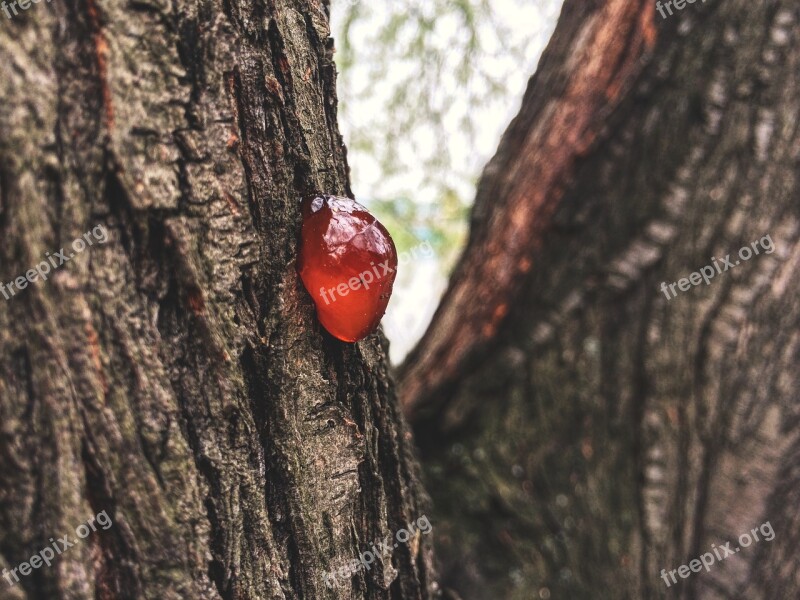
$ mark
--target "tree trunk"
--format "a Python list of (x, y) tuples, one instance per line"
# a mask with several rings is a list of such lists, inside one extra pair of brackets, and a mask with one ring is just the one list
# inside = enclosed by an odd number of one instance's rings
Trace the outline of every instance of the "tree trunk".
[[(800, 158), (800, 10), (792, 0), (697, 2), (663, 19), (650, 2), (567, 0), (557, 29), (516, 117), (478, 186), (471, 238), (430, 329), (402, 369), (401, 396), (414, 421), (437, 523), (437, 552), (443, 559), (443, 580), (469, 599), (618, 598), (788, 599), (800, 597), (798, 429), (797, 420), (800, 231), (798, 165)], [(660, 570), (673, 570), (728, 542), (740, 550), (696, 574), (665, 581)], [(660, 289), (730, 254), (733, 268), (669, 297)], [(775, 536), (744, 547), (738, 538), (769, 521)], [(740, 259), (738, 251), (769, 235), (775, 250)]]
[[(349, 564), (374, 543), (427, 513), (407, 432), (388, 375), (385, 342), (379, 334), (353, 345), (336, 341), (319, 328), (309, 296), (300, 288), (294, 267), (301, 195), (313, 192), (350, 194), (345, 152), (337, 127), (335, 81), (327, 8), (318, 2), (199, 2), (58, 0), (33, 6), (0, 26), (0, 278), (9, 283), (63, 247), (69, 262), (0, 302), (0, 567), (12, 570), (63, 534), (76, 543), (76, 528), (104, 510), (113, 523), (64, 550), (54, 563), (0, 582), (0, 598), (138, 599), (431, 598), (435, 588), (429, 537), (417, 533), (367, 570), (326, 583), (324, 572)], [(109, 236), (78, 253), (72, 241), (101, 225)]]

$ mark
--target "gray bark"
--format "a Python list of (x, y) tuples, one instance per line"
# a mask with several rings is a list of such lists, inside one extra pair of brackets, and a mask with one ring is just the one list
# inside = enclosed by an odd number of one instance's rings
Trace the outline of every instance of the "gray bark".
[(326, 4), (285, 0), (263, 3), (246, 0), (192, 2), (57, 0), (36, 5), (0, 25), (0, 277), (7, 283), (99, 224), (108, 229), (109, 241), (88, 248), (59, 269), (0, 304), (0, 567), (12, 569), (58, 538), (105, 509), (114, 526), (90, 536), (12, 588), (0, 579), (0, 598), (156, 598), (160, 599), (431, 598), (435, 589), (429, 536), (416, 536), (370, 570), (326, 588), (322, 573), (356, 558), (373, 543), (427, 513), (406, 431), (388, 374), (384, 339), (378, 334), (352, 346), (322, 332), (294, 267), (301, 195), (312, 192), (350, 194), (345, 155), (336, 120), (335, 75)]
[[(729, 0), (689, 5), (664, 21), (649, 2), (568, 0), (558, 27), (515, 119), (479, 184), (470, 241), (427, 335), (402, 368), (401, 395), (413, 418), (437, 520), (444, 581), (470, 599), (590, 598), (785, 599), (800, 597), (798, 436), (797, 421), (800, 230), (798, 166), (800, 155), (800, 9), (791, 0)], [(668, 588), (659, 575), (729, 542), (739, 548), (738, 536), (769, 520), (776, 538), (761, 541)], [(776, 247), (668, 300), (660, 289), (731, 253), (769, 234)], [(596, 94), (571, 96), (575, 88), (588, 89)]]

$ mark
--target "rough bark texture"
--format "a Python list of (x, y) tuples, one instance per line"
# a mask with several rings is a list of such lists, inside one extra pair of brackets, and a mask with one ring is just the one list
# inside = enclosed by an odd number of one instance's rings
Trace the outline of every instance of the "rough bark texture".
[[(729, 0), (690, 4), (664, 21), (649, 3), (567, 0), (559, 26), (528, 90), (522, 108), (479, 184), (472, 237), (431, 328), (402, 370), (401, 395), (412, 413), (438, 525), (437, 552), (444, 558), (444, 579), (469, 599), (695, 598), (783, 600), (800, 597), (799, 439), (797, 421), (800, 230), (798, 164), (800, 160), (800, 10), (794, 0)], [(634, 7), (645, 20), (640, 31), (657, 30), (653, 51), (634, 52), (633, 80), (614, 106), (588, 115), (592, 103), (584, 97), (573, 119), (557, 119), (570, 110), (568, 89), (581, 85), (580, 79), (626, 68), (615, 46), (603, 46), (604, 31), (627, 31), (628, 48), (635, 49)], [(728, 542), (739, 548), (738, 536), (769, 520), (776, 538), (755, 543), (711, 567), (667, 587), (660, 575)], [(770, 234), (775, 247), (669, 300), (660, 289), (729, 254), (735, 263), (739, 248)], [(509, 265), (508, 257), (518, 257), (517, 284), (478, 293), (507, 279), (488, 275), (484, 265)], [(570, 163), (551, 142), (554, 127), (573, 159)], [(588, 130), (601, 133), (585, 148), (575, 144)], [(458, 311), (469, 296), (477, 305), (488, 299), (495, 305)], [(586, 63), (596, 60), (607, 68), (587, 71)], [(431, 358), (447, 368), (432, 375)]]
[(299, 286), (294, 265), (301, 195), (310, 192), (349, 193), (345, 152), (336, 122), (335, 73), (326, 6), (317, 1), (53, 0), (0, 23), (0, 278), (7, 283), (82, 235), (99, 224), (109, 231), (109, 241), (87, 248), (48, 276), (0, 303), (0, 567), (14, 568), (60, 536), (64, 536), (104, 509), (114, 522), (64, 552), (51, 568), (40, 567), (12, 588), (0, 579), (0, 598), (156, 598), (160, 599), (431, 598), (434, 588), (429, 537), (415, 536), (369, 570), (326, 587), (322, 572), (350, 563), (364, 550), (427, 512), (406, 431), (388, 375), (385, 348), (380, 334), (354, 345), (338, 342), (320, 330), (309, 296)]
[(495, 337), (498, 327), (510, 311), (509, 298), (514, 298), (532, 265), (532, 258), (574, 172), (577, 159), (590, 148), (606, 124), (603, 117), (618, 104), (642, 64), (640, 57), (655, 43), (655, 30), (652, 20), (653, 7), (648, 0), (600, 2), (591, 19), (585, 19), (585, 6), (568, 4), (562, 16), (562, 27), (573, 30), (577, 38), (555, 37), (524, 99), (525, 110), (514, 120), (479, 186), (472, 219), (468, 249), (462, 256), (423, 343), (416, 348), (403, 367), (403, 403), (409, 413), (432, 391), (461, 376), (461, 365)]

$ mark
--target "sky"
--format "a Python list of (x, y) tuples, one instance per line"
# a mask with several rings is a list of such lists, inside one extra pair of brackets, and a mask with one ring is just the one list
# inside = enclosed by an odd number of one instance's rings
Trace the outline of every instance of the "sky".
[[(346, 61), (337, 51), (339, 110), (339, 123), (348, 151), (352, 188), (358, 201), (367, 206), (379, 199), (408, 198), (423, 210), (435, 215), (445, 189), (466, 206), (471, 205), (479, 173), (496, 150), (502, 133), (519, 109), (524, 89), (554, 28), (562, 0), (495, 0), (480, 7), (482, 0), (405, 0), (397, 3), (380, 0), (332, 0), (332, 29), (337, 48), (344, 45), (345, 27), (350, 19)], [(456, 248), (445, 257), (425, 247), (426, 233), (415, 230), (416, 242), (401, 250), (403, 254), (393, 294), (382, 326), (391, 343), (390, 359), (398, 364), (424, 332), (445, 289)], [(474, 20), (468, 23), (464, 17), (475, 5)], [(465, 218), (453, 227), (465, 228)]]

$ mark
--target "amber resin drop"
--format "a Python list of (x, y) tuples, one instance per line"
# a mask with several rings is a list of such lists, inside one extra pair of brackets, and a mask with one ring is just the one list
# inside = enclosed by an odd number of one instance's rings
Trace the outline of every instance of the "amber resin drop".
[(390, 235), (383, 225), (361, 205), (351, 199), (334, 196), (317, 196), (304, 199), (302, 205), (303, 222), (297, 268), (304, 285), (315, 301), (318, 317), (325, 329), (340, 340), (354, 343), (376, 330), (389, 302), (397, 268), (397, 252)]

